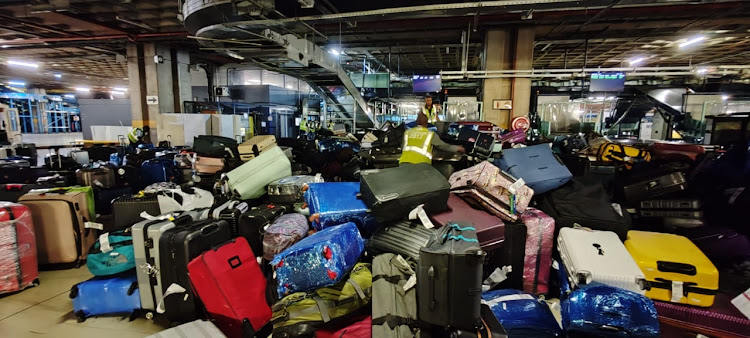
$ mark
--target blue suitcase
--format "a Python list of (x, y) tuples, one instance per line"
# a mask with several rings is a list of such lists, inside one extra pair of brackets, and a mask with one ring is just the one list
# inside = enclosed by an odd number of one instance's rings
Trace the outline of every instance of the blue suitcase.
[(628, 336), (639, 337), (660, 337), (658, 314), (653, 302), (645, 296), (626, 290), (598, 283), (581, 285), (561, 302), (562, 325), (569, 336), (614, 337)]
[(355, 223), (359, 228), (363, 236), (368, 237), (374, 233), (379, 227), (379, 223), (375, 219), (375, 217), (368, 212), (368, 208), (363, 201), (356, 196), (360, 193), (360, 183), (356, 182), (331, 182), (329, 183), (309, 183), (304, 195), (305, 200), (309, 206), (312, 226), (317, 230), (323, 229), (349, 222)]
[(74, 312), (80, 323), (89, 317), (104, 315), (124, 314), (129, 315), (132, 321), (139, 314), (141, 309), (140, 294), (138, 288), (138, 283), (135, 271), (115, 277), (96, 277), (73, 286), (69, 295), (72, 300)]
[(144, 162), (141, 167), (141, 175), (144, 183), (149, 184), (161, 182), (174, 182), (178, 175), (177, 170), (172, 159), (160, 158), (154, 158), (156, 159), (151, 159)]
[(504, 328), (510, 337), (563, 337), (564, 335), (548, 305), (542, 300), (538, 299), (532, 295), (519, 290), (509, 289), (503, 289), (501, 290), (490, 291), (482, 294), (483, 303), (489, 306)]
[(364, 249), (363, 240), (355, 224), (350, 222), (338, 226), (324, 229), (303, 239), (275, 256), (270, 265), (275, 266), (278, 283), (277, 291), (280, 298), (293, 292), (313, 290), (322, 287), (332, 285), (342, 280), (358, 260)]
[(548, 144), (540, 144), (523, 148), (514, 148), (503, 150), (503, 154), (502, 158), (495, 160), (494, 164), (504, 171), (517, 178), (523, 179), (526, 185), (534, 190), (535, 196), (557, 188), (568, 182), (572, 178), (572, 174), (564, 164), (556, 158)]

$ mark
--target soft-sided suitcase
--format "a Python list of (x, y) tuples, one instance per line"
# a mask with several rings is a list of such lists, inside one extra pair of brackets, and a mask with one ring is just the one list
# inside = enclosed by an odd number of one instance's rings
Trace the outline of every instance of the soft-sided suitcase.
[(739, 261), (750, 261), (750, 238), (728, 227), (714, 226), (701, 226), (697, 227), (682, 229), (676, 234), (684, 236), (691, 240), (717, 267), (723, 267)]
[(267, 185), (281, 178), (291, 176), (291, 163), (279, 147), (272, 147), (258, 156), (226, 174), (226, 183), (229, 189), (233, 194), (241, 199), (256, 199), (267, 193)]
[(293, 203), (303, 201), (303, 186), (310, 183), (320, 183), (324, 181), (321, 176), (298, 175), (296, 176), (292, 176), (280, 179), (273, 182), (268, 185), (268, 192), (269, 200), (273, 203)]
[(262, 257), (263, 253), (263, 246), (262, 242), (266, 227), (288, 210), (288, 207), (279, 205), (267, 204), (252, 208), (240, 216), (235, 235), (244, 237), (248, 242), (256, 257)]
[(616, 192), (621, 195), (623, 201), (631, 203), (653, 198), (669, 194), (683, 191), (687, 189), (687, 180), (685, 176), (682, 172), (675, 172), (673, 173), (634, 183), (622, 186), (620, 190)]
[(145, 212), (150, 215), (154, 216), (162, 214), (156, 194), (139, 194), (137, 195), (126, 195), (118, 197), (112, 201), (112, 211), (114, 223), (114, 229), (123, 229), (129, 227), (138, 222), (142, 221), (141, 213)]
[(28, 157), (30, 162), (31, 166), (37, 166), (38, 159), (38, 155), (36, 145), (32, 143), (20, 143), (16, 145), (15, 152), (17, 156)]
[(562, 325), (568, 336), (576, 337), (580, 336), (589, 337), (620, 337), (624, 336), (641, 337), (660, 337), (659, 322), (656, 309), (652, 301), (641, 294), (598, 283), (582, 285), (561, 302), (561, 309)]
[(328, 182), (326, 183), (312, 183), (308, 184), (304, 196), (310, 210), (310, 218), (312, 226), (318, 230), (342, 224), (348, 222), (352, 222), (356, 224), (366, 238), (379, 228), (379, 224), (363, 200), (358, 198), (360, 191), (360, 183), (352, 182)]
[(450, 332), (450, 338), (507, 338), (509, 337), (502, 325), (492, 311), (486, 304), (482, 304), (481, 309), (482, 323), (482, 327), (474, 330), (462, 330), (458, 329)]
[(524, 263), (523, 276), (524, 291), (533, 294), (546, 294), (548, 291), (549, 274), (552, 262), (552, 253), (554, 244), (555, 220), (542, 212), (534, 208), (528, 208), (521, 218), (527, 229), (525, 250), (526, 256)]
[(253, 137), (239, 145), (238, 148), (241, 160), (245, 162), (251, 160), (257, 156), (264, 151), (268, 149), (277, 145), (276, 139), (274, 135), (259, 135)]
[[(165, 313), (168, 320), (173, 323), (189, 322), (197, 318), (199, 306), (194, 296), (188, 273), (187, 266), (191, 260), (213, 247), (233, 239), (230, 226), (225, 221), (206, 220), (192, 223), (188, 226), (173, 228), (164, 232), (160, 238), (160, 268), (162, 287), (164, 295), (157, 307), (157, 313)], [(183, 292), (169, 292), (174, 290)]]
[(424, 210), (429, 214), (443, 211), (447, 208), (450, 186), (442, 174), (429, 164), (423, 163), (419, 164), (408, 164), (393, 168), (361, 171), (361, 183), (360, 190), (362, 199), (371, 210), (377, 221), (381, 223), (398, 220), (406, 216), (417, 206), (424, 205)]
[(441, 226), (454, 222), (471, 222), (476, 229), (476, 232), (481, 248), (488, 252), (501, 246), (504, 240), (504, 230), (505, 226), (503, 221), (497, 217), (490, 214), (483, 210), (473, 208), (456, 195), (451, 193), (448, 200), (448, 211), (436, 214), (429, 215), (431, 220)]
[(219, 158), (203, 156), (196, 156), (193, 164), (193, 168), (195, 172), (203, 174), (214, 174), (225, 169), (225, 161), (223, 158)]
[(364, 244), (356, 225), (352, 223), (345, 223), (339, 226), (324, 229), (308, 237), (293, 245), (286, 250), (276, 255), (271, 265), (275, 267), (278, 284), (278, 295), (282, 297), (293, 292), (314, 290), (313, 289), (334, 284), (344, 278), (346, 274), (358, 260), (364, 249)]
[(716, 297), (714, 304), (709, 308), (703, 308), (660, 301), (653, 301), (660, 319), (662, 334), (666, 337), (690, 337), (695, 337), (699, 334), (710, 337), (750, 337), (750, 319), (743, 315), (730, 301), (730, 296), (720, 293)]
[(23, 205), (9, 202), (0, 202), (0, 294), (18, 291), (34, 285), (39, 284), (39, 277), (35, 235), (32, 217), (27, 207)]
[(528, 187), (534, 190), (534, 194), (541, 194), (551, 190), (557, 188), (566, 183), (571, 179), (572, 175), (565, 165), (558, 160), (553, 153), (548, 144), (541, 144), (517, 149), (512, 148), (504, 150), (502, 157), (494, 162), (500, 169), (515, 177), (523, 179)]
[(534, 194), (533, 190), (517, 179), (503, 172), (491, 163), (486, 161), (467, 169), (456, 172), (450, 178), (450, 186), (453, 191), (463, 197), (472, 199), (474, 203), (483, 206), (490, 212), (507, 221), (515, 221), (520, 214), (524, 212)]
[(149, 184), (161, 182), (174, 182), (178, 175), (176, 168), (175, 168), (173, 160), (169, 159), (155, 159), (146, 160), (141, 166), (141, 175), (145, 184)]
[(73, 191), (69, 189), (56, 189), (50, 191), (46, 190), (32, 191), (20, 198), (19, 202), (27, 207), (32, 215), (37, 252), (38, 261), (40, 265), (58, 264), (80, 264), (86, 257), (88, 250), (98, 237), (98, 231), (87, 226), (92, 217), (89, 211), (88, 193), (81, 191)]
[(648, 285), (646, 296), (652, 299), (705, 307), (711, 306), (718, 288), (719, 274), (713, 263), (686, 237), (676, 235), (641, 231), (630, 231), (625, 242), (625, 246), (645, 275)]
[(564, 336), (553, 314), (545, 301), (518, 290), (508, 289), (490, 291), (482, 294), (483, 303), (490, 307), (492, 311), (510, 337), (560, 337)]
[(263, 258), (270, 261), (279, 253), (286, 249), (306, 236), (309, 228), (306, 216), (296, 213), (281, 215), (273, 224), (267, 228), (263, 237)]
[(599, 147), (597, 154), (597, 160), (601, 162), (614, 162), (623, 164), (627, 169), (631, 169), (635, 164), (647, 162), (651, 161), (651, 155), (648, 151), (631, 146), (606, 142)]
[(196, 320), (191, 322), (176, 326), (146, 337), (144, 338), (208, 338), (206, 337), (215, 338), (226, 338), (222, 331), (217, 328), (215, 324), (210, 321), (204, 320)]
[(266, 280), (245, 238), (236, 238), (230, 242), (210, 249), (191, 261), (188, 265), (190, 280), (198, 296), (202, 301), (210, 317), (214, 319), (217, 325), (227, 336), (234, 337), (244, 336), (249, 337), (253, 336), (271, 319), (272, 313), (270, 308), (265, 302), (265, 294)]
[(589, 284), (595, 282), (622, 288), (642, 295), (646, 286), (644, 274), (628, 252), (616, 234), (612, 232), (575, 228), (562, 228), (558, 237), (558, 250), (572, 286)]
[(372, 286), (372, 329), (374, 337), (410, 338), (415, 336), (413, 331), (416, 327), (417, 314), (416, 273), (405, 259), (398, 255), (388, 253), (375, 256), (372, 265), (372, 272), (374, 276)]
[(420, 249), (420, 257), (417, 270), (418, 292), (420, 299), (418, 306), (419, 320), (434, 325), (459, 329), (472, 330), (481, 327), (481, 319), (480, 308), (482, 285), (482, 265), (486, 255), (479, 246), (474, 229), (470, 223), (451, 223), (441, 228), (430, 240), (427, 246)]
[(394, 253), (415, 261), (419, 261), (419, 252), (422, 247), (426, 246), (435, 230), (425, 228), (421, 223), (403, 220), (385, 225), (375, 233), (372, 236), (367, 242), (367, 246), (368, 252), (377, 253)]
[(657, 142), (649, 147), (649, 151), (655, 161), (663, 161), (670, 162), (674, 161), (691, 163), (697, 161), (699, 157), (703, 156), (706, 152), (705, 148), (700, 145), (681, 143), (669, 143)]
[(79, 185), (97, 187), (104, 188), (115, 187), (115, 176), (113, 170), (108, 168), (95, 168), (93, 169), (80, 169), (76, 171), (77, 182)]
[(79, 283), (72, 287), (69, 296), (72, 300), (73, 306), (73, 311), (79, 322), (83, 322), (86, 318), (94, 316), (120, 314), (127, 314), (131, 316), (131, 320), (135, 318), (139, 313), (141, 308), (137, 279), (134, 273), (112, 277), (95, 277), (89, 280)]
[(373, 337), (372, 330), (372, 316), (367, 316), (361, 320), (354, 322), (354, 323), (339, 329), (323, 329), (315, 331), (315, 338), (368, 338)]
[(205, 156), (224, 158), (230, 157), (233, 158), (239, 158), (238, 145), (236, 140), (227, 137), (207, 135), (195, 136), (193, 143), (193, 149), (197, 154)]

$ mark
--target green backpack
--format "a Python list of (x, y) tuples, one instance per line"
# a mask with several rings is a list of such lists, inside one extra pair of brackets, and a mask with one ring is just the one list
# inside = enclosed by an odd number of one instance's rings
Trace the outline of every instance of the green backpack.
[(107, 276), (116, 274), (130, 270), (135, 268), (135, 261), (132, 236), (125, 230), (102, 234), (90, 249), (87, 258), (87, 266), (91, 273), (96, 276)]

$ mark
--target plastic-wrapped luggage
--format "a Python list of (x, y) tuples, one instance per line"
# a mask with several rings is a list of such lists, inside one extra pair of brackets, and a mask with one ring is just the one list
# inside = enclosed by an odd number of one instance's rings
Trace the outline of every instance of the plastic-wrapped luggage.
[(279, 284), (277, 291), (280, 297), (294, 292), (311, 290), (316, 288), (333, 284), (343, 279), (347, 273), (358, 260), (364, 249), (364, 243), (355, 224), (350, 222), (338, 226), (324, 229), (303, 239), (277, 255), (271, 263), (276, 269), (276, 273)]
[(291, 163), (279, 147), (272, 147), (258, 156), (226, 174), (226, 183), (230, 191), (240, 199), (254, 199), (263, 196), (267, 191), (267, 185), (281, 178), (291, 176)]
[(388, 224), (384, 226), (371, 236), (367, 243), (368, 252), (379, 253), (392, 253), (401, 255), (414, 261), (419, 261), (419, 252), (422, 247), (426, 246), (435, 230), (425, 228), (421, 223), (404, 220)]
[(20, 204), (5, 202), (0, 202), (0, 294), (18, 291), (37, 284), (39, 275), (35, 234), (32, 216), (27, 207)]
[(618, 337), (626, 336), (641, 337), (660, 337), (659, 322), (656, 309), (652, 301), (641, 294), (597, 283), (580, 286), (561, 302), (562, 324), (567, 334), (571, 336)]
[(502, 157), (494, 162), (500, 169), (515, 177), (523, 179), (526, 185), (532, 189), (538, 195), (559, 187), (566, 183), (571, 179), (572, 175), (568, 169), (556, 158), (548, 144), (540, 144), (536, 145), (517, 149), (512, 148), (504, 150)]
[(207, 337), (216, 338), (227, 338), (211, 321), (203, 320), (196, 320), (191, 322), (167, 329), (156, 334), (148, 336), (144, 338), (203, 338)]
[(129, 314), (133, 320), (141, 309), (140, 298), (137, 279), (134, 273), (112, 277), (96, 277), (73, 286), (69, 295), (72, 300), (74, 313), (80, 322), (84, 321), (86, 318), (94, 316), (120, 314)]
[(292, 176), (280, 179), (273, 182), (268, 185), (268, 192), (269, 200), (273, 203), (295, 203), (303, 200), (303, 186), (310, 183), (320, 183), (324, 181), (321, 176), (298, 175), (296, 176)]
[(326, 183), (311, 183), (307, 185), (307, 189), (304, 194), (305, 199), (310, 209), (310, 218), (312, 226), (318, 230), (350, 222), (356, 223), (363, 235), (367, 237), (379, 228), (379, 224), (371, 213), (363, 200), (358, 198), (360, 191), (360, 183), (352, 182), (328, 182)]
[(307, 219), (304, 215), (296, 213), (281, 215), (273, 224), (267, 228), (263, 237), (263, 258), (270, 261), (279, 253), (286, 249), (306, 236), (309, 229)]
[(534, 193), (532, 189), (526, 186), (523, 182), (503, 172), (491, 163), (486, 161), (469, 168), (456, 172), (449, 178), (451, 190), (466, 200), (483, 207), (488, 211), (507, 221), (516, 221), (519, 215), (525, 211)]
[(713, 263), (686, 237), (669, 234), (640, 231), (630, 231), (625, 242), (625, 246), (643, 272), (650, 288), (646, 292), (646, 296), (652, 299), (705, 307), (711, 306), (718, 289), (719, 273)]
[(523, 272), (523, 277), (524, 291), (533, 294), (545, 294), (548, 292), (549, 274), (552, 262), (552, 251), (554, 243), (555, 220), (539, 210), (529, 207), (521, 217), (521, 221), (526, 225), (527, 232), (525, 250), (526, 254)]
[(124, 272), (135, 268), (135, 259), (133, 243), (133, 238), (128, 231), (118, 231), (116, 232), (102, 234), (89, 250), (86, 262), (88, 268), (91, 273), (96, 276), (109, 276)]
[(490, 214), (483, 210), (476, 209), (472, 207), (455, 194), (451, 193), (448, 200), (448, 210), (444, 212), (429, 215), (431, 220), (441, 226), (443, 226), (451, 222), (470, 222), (474, 225), (481, 248), (488, 252), (501, 246), (505, 238), (504, 233), (505, 225), (501, 219)]
[(375, 256), (372, 265), (372, 272), (375, 277), (372, 284), (372, 333), (374, 337), (414, 337), (414, 331), (417, 318), (417, 303), (416, 274), (407, 261), (398, 255), (388, 253)]
[(562, 337), (564, 335), (549, 307), (544, 301), (522, 291), (510, 289), (504, 289), (500, 290), (490, 291), (482, 294), (482, 303), (488, 305), (510, 337)]

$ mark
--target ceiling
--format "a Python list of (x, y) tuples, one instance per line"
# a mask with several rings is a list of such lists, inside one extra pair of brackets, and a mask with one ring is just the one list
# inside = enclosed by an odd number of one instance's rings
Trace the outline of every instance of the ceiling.
[[(530, 26), (535, 28), (534, 68), (609, 67), (629, 66), (629, 60), (642, 59), (637, 66), (683, 66), (688, 65), (747, 64), (750, 48), (750, 1), (688, 1), (674, 0), (656, 1), (636, 0), (602, 1), (526, 0), (477, 2), (412, 0), (353, 1), (349, 0), (317, 0), (312, 8), (302, 8), (297, 0), (277, 0), (235, 1), (228, 13), (220, 7), (233, 2), (228, 0), (187, 0), (192, 7), (197, 3), (209, 4), (219, 15), (200, 15), (198, 24), (188, 15), (190, 30), (180, 20), (179, 1), (125, 0), (35, 0), (31, 1), (5, 1), (0, 4), (0, 59), (14, 59), (40, 62), (42, 66), (34, 73), (0, 64), (0, 79), (20, 78), (50, 86), (69, 86), (72, 82), (96, 85), (123, 85), (127, 83), (127, 64), (123, 56), (128, 42), (155, 41), (191, 50), (194, 62), (240, 62), (228, 56), (228, 51), (244, 56), (244, 62), (262, 62), (264, 66), (278, 66), (284, 62), (285, 51), (256, 35), (264, 29), (306, 37), (321, 46), (343, 50), (350, 70), (362, 69), (362, 59), (372, 68), (390, 71), (405, 75), (460, 69), (464, 42), (468, 43), (468, 70), (481, 68), (484, 34), (489, 29), (513, 29)], [(679, 43), (700, 35), (707, 39), (689, 48), (679, 48)], [(234, 41), (197, 40), (189, 38), (188, 34), (212, 38), (222, 37), (239, 39)], [(195, 26), (217, 24), (223, 31), (198, 31)], [(62, 79), (56, 79), (53, 74), (62, 74)]]

